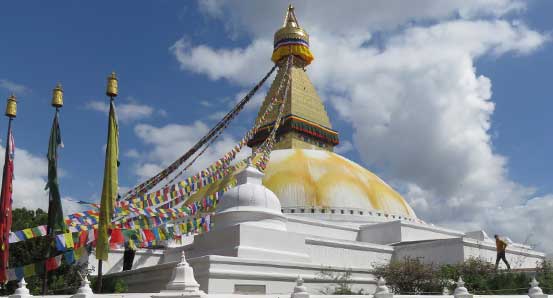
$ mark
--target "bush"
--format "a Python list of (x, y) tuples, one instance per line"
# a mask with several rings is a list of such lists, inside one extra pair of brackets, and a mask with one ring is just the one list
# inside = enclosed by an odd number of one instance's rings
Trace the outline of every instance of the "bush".
[[(102, 280), (102, 289), (101, 293), (105, 294), (110, 293), (125, 293), (128, 291), (128, 287), (125, 281), (119, 278), (109, 277), (104, 277)], [(97, 284), (97, 277), (95, 276), (91, 278), (91, 288), (92, 288), (94, 292), (96, 292)]]
[[(528, 291), (531, 275), (525, 273), (505, 272), (499, 272), (495, 271), (495, 265), (480, 259), (470, 259), (458, 264), (446, 265), (427, 264), (418, 258), (407, 258), (397, 261), (393, 261), (386, 265), (376, 266), (373, 272), (375, 276), (382, 276), (387, 280), (387, 284), (391, 291), (397, 294), (404, 294), (441, 293), (445, 286), (451, 293), (456, 287), (455, 281), (461, 276), (464, 280), (469, 291), (474, 294), (524, 294)], [(553, 287), (553, 264), (552, 260), (546, 260), (536, 268), (536, 277), (545, 293), (549, 293)]]
[(351, 277), (352, 273), (351, 270), (347, 270), (343, 273), (339, 273), (332, 271), (328, 269), (323, 269), (318, 275), (320, 279), (328, 280), (332, 280), (331, 285), (325, 289), (319, 292), (326, 295), (346, 295), (359, 294), (361, 293), (356, 293), (352, 291), (351, 286)]
[(397, 261), (392, 261), (388, 264), (375, 267), (373, 273), (376, 276), (385, 278), (388, 286), (393, 293), (400, 294), (441, 293), (445, 283), (438, 273), (440, 269), (433, 264), (425, 264), (418, 258), (404, 258), (403, 260)]

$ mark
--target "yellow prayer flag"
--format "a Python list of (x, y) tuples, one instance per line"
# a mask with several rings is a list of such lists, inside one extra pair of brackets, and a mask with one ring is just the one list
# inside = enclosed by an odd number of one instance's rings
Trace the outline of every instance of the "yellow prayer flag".
[(33, 229), (28, 228), (26, 229), (24, 229), (23, 232), (26, 238), (26, 239), (30, 239), (34, 237), (32, 230)]
[(24, 275), (25, 277), (29, 277), (34, 276), (36, 272), (35, 269), (35, 264), (28, 264), (23, 267)]
[(71, 232), (67, 233), (65, 233), (64, 236), (66, 247), (67, 249), (75, 247), (74, 246), (73, 237)]
[(104, 177), (100, 209), (100, 213), (96, 254), (96, 259), (107, 261), (108, 259), (109, 249), (108, 230), (110, 226), (114, 209), (115, 201), (117, 197), (118, 185), (118, 157), (119, 153), (118, 142), (118, 127), (113, 100), (112, 99), (110, 106), (108, 132), (105, 161)]

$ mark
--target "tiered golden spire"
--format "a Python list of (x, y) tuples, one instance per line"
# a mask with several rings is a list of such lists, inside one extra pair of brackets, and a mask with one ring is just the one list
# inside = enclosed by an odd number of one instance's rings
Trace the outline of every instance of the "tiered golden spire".
[(277, 31), (274, 36), (274, 49), (272, 57), (273, 62), (277, 63), (284, 58), (290, 55), (298, 56), (304, 63), (304, 66), (310, 64), (314, 58), (309, 49), (309, 36), (305, 30), (301, 28), (295, 14), (294, 7), (289, 5), (282, 28)]
[[(307, 74), (304, 68), (314, 59), (309, 50), (309, 37), (305, 30), (300, 27), (293, 6), (289, 5), (282, 27), (275, 34), (275, 48), (271, 59), (280, 66), (284, 65), (283, 60), (290, 55), (294, 55), (294, 62), (290, 70), (291, 84), (283, 116), (283, 121), (278, 131), (276, 143), (274, 149), (301, 148), (306, 149), (320, 149), (332, 151), (334, 146), (339, 144), (338, 133), (333, 130), (327, 113), (323, 104)], [(258, 114), (258, 118), (265, 112), (279, 88), (287, 76), (285, 67), (280, 67)], [(274, 110), (267, 116), (260, 130), (248, 144), (255, 148), (266, 138), (276, 119), (278, 111)]]

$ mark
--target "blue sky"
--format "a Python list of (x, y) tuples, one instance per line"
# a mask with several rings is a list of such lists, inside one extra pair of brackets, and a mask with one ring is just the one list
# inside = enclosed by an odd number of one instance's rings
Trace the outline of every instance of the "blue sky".
[[(316, 60), (308, 71), (325, 102), (334, 126), (347, 146), (341, 149), (345, 156), (366, 166), (394, 185), (411, 202), (418, 214), (431, 221), (448, 225), (499, 226), (499, 230), (519, 235), (523, 233), (506, 223), (477, 220), (473, 210), (453, 221), (435, 215), (438, 210), (427, 207), (434, 202), (444, 202), (443, 208), (476, 198), (488, 198), (490, 205), (522, 205), (536, 198), (545, 198), (548, 207), (553, 193), (551, 118), (548, 114), (553, 111), (551, 73), (553, 49), (550, 39), (553, 23), (549, 13), (553, 8), (551, 1), (530, 1), (502, 0), (489, 4), (479, 1), (440, 2), (412, 1), (413, 9), (398, 9), (394, 3), (345, 1), (341, 11), (335, 11), (331, 2), (297, 2), (299, 21), (312, 36), (312, 45)], [(270, 42), (273, 33), (281, 24), (287, 2), (266, 4), (222, 1), (79, 1), (12, 1), (0, 3), (0, 98), (6, 99), (13, 88), (17, 91), (19, 110), (14, 129), (17, 147), (29, 161), (16, 175), (29, 184), (21, 185), (19, 205), (45, 206), (46, 198), (41, 191), (46, 169), (42, 157), (46, 154), (48, 136), (54, 110), (50, 106), (51, 90), (59, 80), (65, 90), (65, 104), (61, 113), (61, 128), (65, 147), (61, 152), (61, 189), (64, 196), (84, 200), (96, 200), (101, 189), (107, 115), (99, 110), (109, 101), (104, 94), (106, 77), (113, 70), (119, 76), (120, 94), (116, 102), (120, 113), (121, 185), (129, 187), (185, 151), (220, 114), (230, 109), (237, 97), (256, 83), (270, 67)], [(381, 127), (382, 115), (399, 115), (407, 109), (431, 113), (457, 114), (472, 107), (472, 96), (481, 106), (466, 118), (428, 117), (432, 125), (423, 124), (426, 114), (410, 120), (412, 131), (393, 118), (385, 120), (389, 131), (384, 135), (374, 133), (373, 128)], [(232, 144), (252, 124), (260, 99), (240, 116), (218, 148), (207, 154), (209, 159), (224, 151), (225, 144)], [(479, 85), (465, 93), (448, 88), (450, 83), (430, 76), (436, 71), (443, 71), (442, 77), (453, 77), (456, 70), (474, 76), (469, 83)], [(446, 54), (442, 60), (423, 57), (406, 60), (411, 49), (448, 51), (470, 64), (453, 67)], [(440, 99), (435, 90), (451, 91), (450, 97), (460, 100), (458, 112), (446, 109), (430, 110)], [(465, 128), (478, 136), (474, 144), (466, 140), (453, 151), (446, 143), (464, 132), (463, 124), (475, 120)], [(377, 93), (382, 86), (377, 80), (387, 75), (389, 83), (413, 96), (386, 97), (391, 92)], [(343, 65), (348, 57), (370, 57), (351, 64), (355, 77), (347, 81), (349, 69)], [(345, 108), (350, 104), (352, 108), (369, 106), (366, 119)], [(493, 178), (486, 187), (472, 183), (477, 175)], [(406, 163), (401, 160), (431, 160), (436, 155), (435, 164)], [(335, 56), (327, 49), (334, 43), (343, 57)], [(394, 73), (395, 68), (385, 61), (399, 61), (401, 73)], [(334, 86), (334, 77), (345, 78), (342, 86)], [(418, 81), (402, 78), (424, 73)], [(406, 146), (395, 146), (403, 133)], [(450, 125), (455, 127), (431, 134), (436, 129)], [(345, 72), (332, 68), (332, 63), (339, 63)], [(504, 201), (504, 196), (517, 198), (516, 202)], [(461, 182), (439, 180), (450, 176)], [(535, 227), (540, 222), (529, 222), (524, 227)], [(433, 146), (428, 148), (417, 145), (419, 141)], [(357, 96), (356, 88), (369, 99)], [(5, 129), (0, 131), (4, 141)]]

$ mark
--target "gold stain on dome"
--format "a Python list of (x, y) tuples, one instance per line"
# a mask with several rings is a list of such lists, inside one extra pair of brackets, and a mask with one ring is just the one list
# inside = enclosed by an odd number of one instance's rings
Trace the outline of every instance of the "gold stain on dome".
[(394, 190), (377, 176), (364, 168), (345, 158), (331, 152), (293, 149), (273, 151), (262, 183), (278, 195), (284, 207), (309, 206), (323, 207), (371, 209), (393, 214), (415, 217), (416, 215), (399, 193)]

